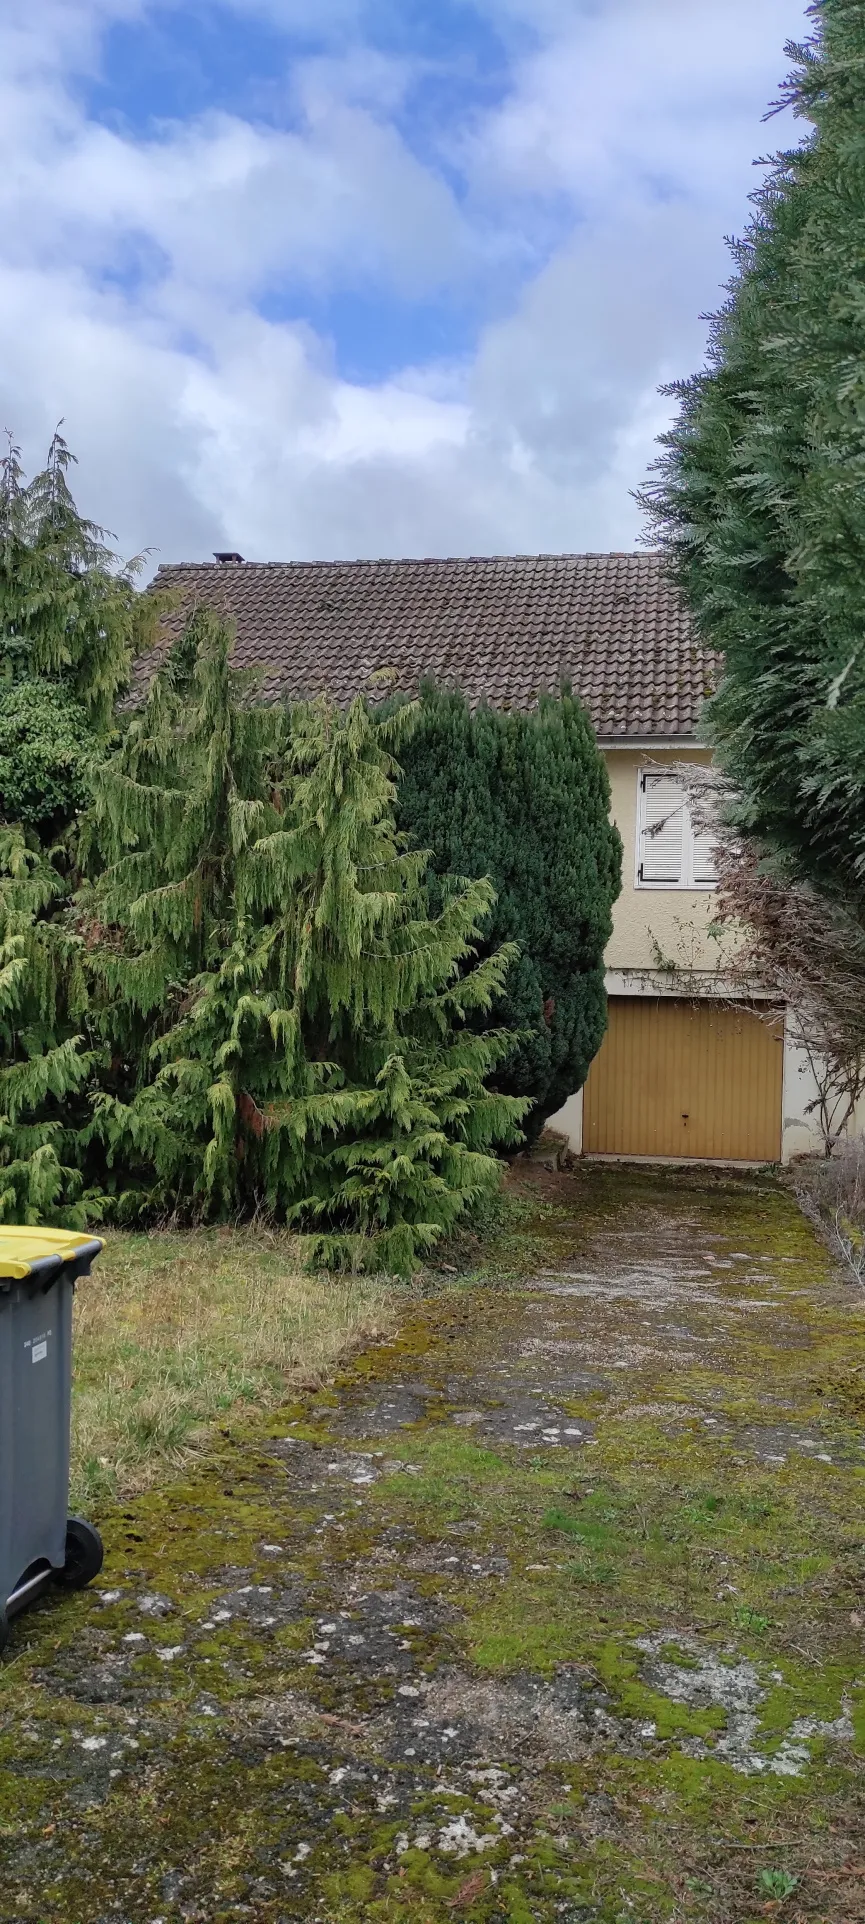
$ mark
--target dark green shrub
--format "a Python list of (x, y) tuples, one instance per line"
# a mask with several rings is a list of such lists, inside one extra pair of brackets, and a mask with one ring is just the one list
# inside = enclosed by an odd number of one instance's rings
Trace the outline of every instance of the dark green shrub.
[(425, 691), (418, 724), (402, 749), (397, 821), (418, 848), (430, 851), (433, 900), (447, 892), (447, 876), (490, 877), (497, 898), (483, 926), (482, 954), (494, 952), (502, 943), (516, 944), (519, 951), (493, 1018), (522, 1037), (496, 1075), (497, 1087), (531, 1099), (534, 1106), (527, 1127), (534, 1133), (584, 1082), (607, 1027), (603, 956), (612, 931), (612, 908), (621, 887), (621, 842), (609, 819), (610, 794), (606, 770), (585, 712), (573, 697), (543, 698), (533, 714), (501, 713), (485, 707), (471, 713), (461, 694)]

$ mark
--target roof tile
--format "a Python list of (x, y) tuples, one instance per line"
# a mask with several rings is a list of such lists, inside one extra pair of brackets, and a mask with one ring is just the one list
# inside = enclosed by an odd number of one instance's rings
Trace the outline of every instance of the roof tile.
[(160, 567), (154, 586), (171, 592), (176, 606), (164, 622), (168, 634), (176, 633), (192, 607), (207, 604), (232, 620), (236, 631), (235, 662), (261, 670), (264, 694), (308, 697), (325, 691), (340, 703), (369, 688), (372, 675), (390, 670), (389, 687), (412, 695), (424, 678), (462, 687), (469, 700), (531, 708), (543, 690), (555, 693), (570, 681), (602, 738), (694, 738), (705, 694), (717, 675), (718, 659), (701, 643), (661, 554), (612, 554), (307, 563), (177, 564)]

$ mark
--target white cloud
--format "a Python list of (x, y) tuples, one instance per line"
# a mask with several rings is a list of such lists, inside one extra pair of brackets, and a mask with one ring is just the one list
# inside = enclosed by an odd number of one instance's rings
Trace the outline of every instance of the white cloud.
[(3, 55), (2, 72), (7, 82), (23, 83), (37, 75), (68, 70), (83, 72), (97, 63), (101, 33), (115, 22), (134, 22), (143, 16), (149, 0), (4, 0), (0, 39)]
[(176, 282), (249, 300), (279, 279), (324, 281), (351, 276), (380, 279), (402, 294), (420, 296), (467, 267), (470, 236), (448, 187), (416, 162), (393, 130), (360, 111), (334, 104), (300, 134), (284, 133), (221, 114), (171, 130), (164, 139), (137, 144), (100, 125), (77, 129), (72, 139), (61, 133), (45, 154), (33, 153), (0, 183), (0, 206), (7, 250), (30, 256), (73, 259), (97, 271), (145, 245), (154, 251), (154, 274), (159, 278), (159, 257)]
[[(347, 0), (231, 0), (237, 14), (257, 12), (286, 27), (333, 27), (332, 51), (293, 70), (293, 120), (278, 128), (222, 111), (142, 137), (87, 121), (64, 77), (98, 61), (100, 31), (108, 21), (146, 15), (144, 0), (8, 0), (0, 32), (0, 406), (34, 461), (61, 413), (80, 459), (81, 498), (129, 550), (154, 544), (165, 560), (237, 546), (250, 557), (521, 550), (632, 545), (639, 527), (629, 490), (640, 482), (665, 415), (657, 383), (692, 369), (702, 353), (701, 310), (716, 303), (725, 267), (722, 233), (744, 225), (751, 159), (765, 141), (758, 118), (783, 69), (782, 39), (801, 30), (800, 0), (702, 0), (604, 0), (603, 7), (544, 0), (483, 0), (492, 22), (529, 20), (542, 44), (514, 41), (507, 99), (441, 135), (451, 163), (447, 176), (414, 154), (395, 117), (411, 99), (412, 65), (360, 40), (360, 8)], [(263, 291), (280, 292), (302, 315), (305, 286), (321, 295), (359, 287), (387, 302), (477, 291), (496, 273), (498, 312), (456, 362), (427, 358), (366, 386), (345, 379), (308, 323), (266, 319), (258, 306)], [(525, 263), (502, 312), (500, 263)], [(552, 227), (559, 238), (549, 258), (538, 261), (539, 237)]]
[(248, 301), (278, 283), (376, 281), (406, 297), (419, 298), (471, 270), (474, 240), (448, 184), (415, 158), (395, 128), (378, 110), (384, 93), (391, 105), (400, 82), (392, 63), (363, 59), (307, 63), (298, 71), (297, 129), (289, 131), (215, 111), (188, 124), (168, 123), (143, 140), (86, 119), (47, 73), (16, 73), (0, 27), (0, 68), (8, 74), (0, 89), (0, 223), (6, 260), (81, 265), (93, 274), (126, 269), (136, 257), (150, 266), (149, 278)]
[(500, 184), (503, 174), (517, 191), (561, 189), (595, 212), (615, 206), (617, 198), (660, 194), (677, 199), (729, 200), (731, 189), (746, 190), (751, 160), (766, 142), (758, 121), (784, 69), (783, 41), (802, 24), (802, 8), (786, 0), (716, 0), (604, 0), (603, 6), (562, 9), (562, 25), (543, 48), (523, 61), (508, 100), (483, 131), (478, 154)]

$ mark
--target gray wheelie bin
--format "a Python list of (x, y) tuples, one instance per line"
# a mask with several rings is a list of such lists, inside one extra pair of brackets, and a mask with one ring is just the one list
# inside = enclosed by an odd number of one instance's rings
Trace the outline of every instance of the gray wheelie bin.
[(98, 1532), (81, 1519), (68, 1516), (71, 1391), (72, 1305), (76, 1280), (88, 1274), (103, 1245), (99, 1239), (61, 1231), (0, 1226), (0, 1648), (8, 1637), (8, 1619), (55, 1580), (75, 1589), (89, 1583), (101, 1569), (103, 1552)]

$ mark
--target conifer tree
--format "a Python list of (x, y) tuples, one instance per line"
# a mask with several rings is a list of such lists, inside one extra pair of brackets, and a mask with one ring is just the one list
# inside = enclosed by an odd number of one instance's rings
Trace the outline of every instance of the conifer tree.
[(404, 749), (397, 818), (417, 846), (432, 850), (430, 880), (433, 901), (440, 899), (448, 876), (491, 877), (497, 897), (484, 926), (484, 952), (493, 952), (504, 942), (519, 946), (495, 1015), (520, 1038), (496, 1076), (497, 1087), (533, 1100), (527, 1127), (532, 1135), (584, 1083), (607, 1026), (603, 957), (612, 929), (611, 911), (621, 885), (621, 843), (609, 819), (610, 794), (606, 771), (584, 711), (569, 693), (558, 700), (543, 698), (533, 714), (501, 713), (484, 706), (473, 714), (461, 694), (425, 690), (419, 721)]
[(233, 937), (239, 861), (251, 836), (277, 820), (287, 727), (282, 712), (257, 701), (254, 678), (230, 667), (230, 632), (205, 608), (196, 613), (151, 680), (145, 703), (132, 716), (115, 750), (94, 774), (94, 808), (82, 826), (81, 857), (84, 868), (98, 877), (94, 891), (82, 896), (82, 912), (123, 935), (97, 952), (104, 979), (119, 992), (111, 1022), (128, 1020), (137, 1050), (151, 1025), (155, 1032), (173, 1019), (172, 1000), (193, 977), (222, 958)]
[(87, 1029), (87, 999), (82, 940), (71, 925), (69, 903), (75, 880), (75, 821), (89, 794), (90, 770), (111, 725), (114, 696), (127, 679), (133, 650), (151, 629), (156, 611), (135, 594), (133, 569), (121, 569), (105, 545), (103, 533), (78, 513), (66, 478), (72, 458), (59, 433), (54, 436), (46, 469), (26, 484), (14, 445), (0, 464), (0, 1220), (79, 1224), (99, 1213), (99, 1195), (87, 1190), (87, 1086), (97, 1064)]
[(810, 9), (817, 29), (809, 45), (787, 49), (796, 64), (782, 97), (811, 128), (802, 146), (777, 156), (759, 193), (746, 239), (736, 248), (729, 302), (713, 324), (709, 369), (677, 388), (680, 415), (644, 500), (705, 636), (725, 655), (724, 681), (708, 713), (722, 762), (741, 798), (740, 820), (761, 847), (819, 890), (838, 895), (865, 918), (865, 153), (865, 6), (861, 0), (822, 0)]
[(45, 469), (27, 483), (21, 469), (20, 452), (11, 442), (0, 466), (0, 676), (6, 680), (47, 681), (66, 690), (84, 709), (90, 728), (110, 728), (116, 697), (128, 680), (132, 658), (152, 639), (159, 612), (158, 599), (138, 594), (135, 583), (142, 561), (121, 565), (108, 546), (106, 532), (78, 512), (67, 477), (74, 458), (58, 430), (53, 437)]
[(39, 850), (28, 846), (21, 828), (0, 827), (0, 1222), (46, 1223), (78, 1229), (100, 1212), (98, 1194), (86, 1193), (81, 1171), (88, 1109), (81, 1099), (94, 1062), (80, 1033), (87, 1000), (80, 939), (64, 924), (51, 919), (50, 911), (65, 891), (58, 869)]
[(209, 616), (192, 636), (192, 663), (169, 662), (154, 681), (147, 706), (99, 782), (94, 835), (107, 865), (91, 904), (101, 928), (110, 1028), (119, 1002), (146, 1026), (126, 1042), (126, 1087), (102, 1093), (96, 1126), (116, 1166), (121, 1208), (182, 1209), (192, 1216), (224, 1218), (264, 1208), (309, 1234), (317, 1261), (402, 1271), (411, 1268), (471, 1203), (500, 1180), (490, 1141), (516, 1139), (525, 1104), (489, 1093), (484, 1080), (513, 1043), (506, 1033), (473, 1034), (466, 1019), (501, 993), (509, 952), (470, 967), (474, 934), (492, 899), (485, 880), (454, 891), (435, 918), (428, 914), (422, 886), (425, 858), (402, 848), (393, 823), (395, 748), (411, 727), (412, 715), (373, 718), (360, 701), (344, 716), (321, 703), (283, 714), (257, 706), (227, 664), (231, 637)]

